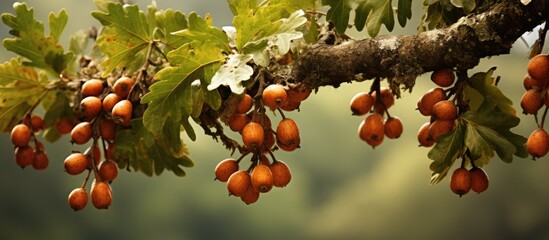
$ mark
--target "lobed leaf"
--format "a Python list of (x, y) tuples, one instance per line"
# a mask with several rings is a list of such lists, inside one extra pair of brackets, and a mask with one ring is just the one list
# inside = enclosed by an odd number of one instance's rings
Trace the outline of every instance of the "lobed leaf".
[(168, 54), (169, 61), (176, 66), (162, 69), (155, 76), (156, 82), (150, 87), (150, 91), (141, 99), (141, 103), (149, 105), (143, 116), (144, 126), (155, 135), (161, 135), (163, 127), (167, 122), (180, 122), (183, 115), (189, 116), (192, 112), (193, 106), (191, 83), (199, 78), (203, 84), (208, 84), (211, 79), (207, 79), (206, 71), (208, 66), (218, 64), (225, 60), (219, 49), (211, 48), (209, 44), (205, 43), (195, 43), (190, 44), (186, 44)]
[[(152, 40), (149, 24), (145, 13), (139, 10), (137, 5), (125, 5), (124, 7), (119, 3), (109, 3), (107, 6), (107, 12), (96, 11), (92, 12), (92, 16), (98, 20), (105, 27), (97, 39), (97, 45), (101, 51), (108, 58), (101, 63), (105, 68), (101, 77), (105, 77), (118, 67), (127, 67), (129, 71), (135, 71), (138, 66), (143, 63), (144, 58), (138, 54), (145, 49)], [(137, 63), (135, 66), (129, 63)]]
[(197, 13), (193, 12), (189, 15), (188, 24), (188, 29), (184, 29), (173, 33), (173, 34), (184, 38), (188, 42), (196, 41), (203, 42), (207, 43), (226, 52), (230, 52), (229, 41), (227, 35), (221, 29), (211, 26), (206, 20), (201, 18)]
[(350, 11), (352, 10), (351, 5), (349, 0), (322, 0), (322, 5), (327, 5), (331, 6), (326, 15), (326, 20), (333, 23), (337, 32), (341, 33), (345, 32), (349, 23), (350, 15)]
[(253, 58), (249, 55), (237, 54), (233, 54), (229, 56), (228, 61), (219, 68), (213, 77), (211, 82), (206, 89), (211, 90), (217, 89), (220, 85), (229, 86), (232, 92), (238, 94), (242, 94), (246, 88), (242, 86), (241, 82), (249, 80), (253, 73), (253, 68), (246, 64)]
[(456, 127), (450, 132), (443, 135), (438, 138), (435, 146), (428, 152), (428, 157), (434, 161), (430, 164), (430, 168), (433, 172), (432, 177), (430, 183), (433, 184), (440, 182), (446, 175), (448, 171), (458, 157), (463, 155), (463, 146), (465, 137), (466, 127), (461, 121), (458, 121)]
[(188, 28), (187, 20), (184, 14), (178, 11), (172, 9), (168, 9), (165, 11), (156, 13), (156, 20), (158, 27), (161, 31), (162, 35), (161, 38), (165, 40), (166, 49), (167, 49), (166, 53), (172, 50), (176, 49), (186, 43), (188, 42), (184, 37), (173, 34), (172, 33)]
[(34, 18), (34, 12), (32, 8), (27, 8), (26, 3), (14, 3), (15, 15), (7, 13), (2, 14), (1, 17), (4, 24), (11, 28), (10, 33), (16, 38), (7, 38), (3, 40), (3, 44), (6, 49), (15, 53), (25, 58), (30, 61), (23, 63), (26, 65), (40, 68), (56, 76), (60, 74), (68, 65), (74, 57), (72, 53), (66, 53), (58, 42), (59, 37), (65, 26), (68, 18), (65, 10), (61, 10), (58, 15), (51, 13), (49, 17), (50, 35), (46, 36), (44, 30), (44, 25)]
[(0, 131), (8, 131), (23, 118), (23, 116), (31, 107), (35, 103), (40, 100), (39, 97), (46, 89), (45, 87), (48, 83), (47, 78), (43, 75), (38, 74), (34, 68), (23, 66), (19, 60), (15, 59), (11, 59), (11, 60), (0, 65), (0, 101), (2, 104), (0, 107)]

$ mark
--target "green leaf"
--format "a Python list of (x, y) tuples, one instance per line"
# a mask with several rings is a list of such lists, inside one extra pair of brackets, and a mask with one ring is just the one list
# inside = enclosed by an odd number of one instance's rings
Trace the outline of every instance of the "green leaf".
[(358, 31), (362, 31), (364, 28), (366, 24), (366, 21), (370, 12), (370, 10), (368, 6), (367, 5), (367, 1), (364, 1), (360, 3), (355, 10), (355, 17), (354, 21), (355, 27)]
[(405, 27), (407, 20), (411, 19), (412, 15), (412, 0), (398, 0), (398, 7), (397, 16), (399, 23), (401, 27)]
[(179, 47), (188, 42), (186, 38), (172, 34), (174, 32), (180, 31), (187, 28), (187, 20), (184, 14), (179, 11), (176, 11), (172, 9), (168, 9), (163, 12), (157, 12), (156, 17), (158, 28), (162, 30), (163, 37), (161, 38), (165, 39), (165, 44), (167, 49), (166, 53)]
[(253, 73), (253, 68), (247, 64), (252, 58), (250, 55), (232, 54), (226, 63), (222, 65), (213, 77), (210, 85), (206, 88), (211, 91), (212, 90), (217, 89), (220, 85), (229, 86), (232, 92), (238, 94), (242, 94), (246, 88), (242, 86), (241, 82), (249, 80)]
[[(119, 3), (108, 3), (108, 12), (104, 12), (96, 11), (92, 12), (92, 16), (98, 20), (105, 27), (97, 39), (97, 44), (102, 53), (106, 55), (107, 59), (101, 64), (106, 68), (102, 74), (102, 77), (105, 77), (118, 67), (127, 67), (130, 72), (135, 71), (138, 66), (142, 65), (144, 58), (138, 54), (146, 48), (152, 40), (149, 24), (145, 13), (139, 10), (137, 5), (125, 5), (124, 7)], [(130, 65), (130, 63), (136, 63), (136, 65)]]
[(522, 136), (513, 133), (509, 130), (518, 125), (520, 121), (518, 117), (502, 111), (496, 104), (495, 100), (489, 96), (486, 96), (481, 106), (479, 106), (477, 112), (469, 111), (462, 114), (461, 118), (469, 122), (471, 126), (474, 126), (479, 133), (492, 147), (503, 161), (508, 162), (512, 162), (512, 155), (524, 158), (528, 156), (525, 147), (526, 139)]
[(470, 77), (468, 84), (486, 98), (490, 98), (494, 100), (498, 108), (503, 112), (516, 117), (516, 111), (512, 105), (512, 101), (504, 95), (501, 91), (495, 84), (495, 80), (492, 75), (496, 68), (494, 67), (485, 73), (481, 72), (477, 73)]
[(234, 16), (241, 15), (247, 15), (249, 11), (254, 11), (258, 6), (258, 1), (256, 0), (227, 0), (230, 9)]
[(67, 10), (63, 9), (58, 13), (57, 17), (52, 11), (49, 15), (48, 17), (50, 36), (55, 40), (53, 41), (58, 42), (61, 35), (66, 25), (68, 20), (68, 16), (66, 11)]
[(350, 12), (352, 9), (349, 0), (322, 0), (322, 5), (327, 5), (331, 6), (326, 15), (326, 20), (332, 22), (339, 33), (344, 33), (346, 30), (349, 23), (350, 16)]
[(224, 58), (219, 49), (212, 48), (206, 43), (195, 43), (191, 44), (186, 44), (168, 54), (168, 58), (175, 67), (171, 67), (165, 68), (158, 72), (154, 78), (158, 80), (150, 87), (150, 91), (141, 99), (141, 103), (149, 105), (144, 114), (144, 126), (155, 135), (162, 133), (163, 126), (169, 121), (176, 122), (180, 122), (181, 117), (185, 115), (189, 116), (192, 112), (193, 104), (191, 84), (195, 79), (200, 79), (203, 85), (209, 83), (211, 79), (205, 79), (205, 67), (222, 62)]
[(26, 58), (30, 62), (23, 62), (27, 65), (43, 69), (56, 76), (65, 69), (74, 57), (70, 52), (65, 54), (63, 49), (57, 41), (67, 21), (66, 11), (62, 10), (57, 17), (53, 14), (50, 15), (50, 36), (46, 36), (44, 32), (44, 25), (40, 22), (34, 19), (34, 12), (32, 8), (27, 8), (26, 3), (15, 3), (14, 7), (16, 15), (6, 13), (2, 14), (2, 20), (7, 26), (11, 28), (10, 33), (17, 38), (7, 38), (3, 40), (3, 44), (6, 49)]
[(279, 5), (268, 5), (259, 8), (255, 11), (248, 11), (246, 15), (239, 14), (233, 18), (233, 25), (236, 30), (236, 47), (240, 53), (248, 53), (251, 51), (244, 48), (261, 45), (263, 44), (259, 42), (267, 42), (269, 37), (276, 33), (282, 23), (280, 20), (282, 18), (283, 6)]
[(220, 29), (209, 25), (206, 20), (201, 18), (197, 13), (193, 12), (189, 16), (189, 25), (188, 29), (181, 30), (173, 33), (175, 35), (183, 37), (188, 42), (194, 41), (205, 42), (225, 51), (230, 53), (229, 40), (226, 34)]
[(8, 131), (16, 124), (23, 119), (23, 115), (39, 100), (39, 96), (43, 94), (46, 90), (45, 86), (48, 82), (45, 75), (39, 75), (34, 68), (23, 66), (21, 62), (16, 59), (11, 59), (11, 60), (0, 65), (0, 131)]
[[(148, 176), (152, 176), (153, 174), (160, 175), (165, 170), (169, 170), (178, 176), (185, 176), (185, 171), (180, 167), (192, 167), (194, 164), (188, 156), (188, 152), (180, 138), (173, 135), (167, 138), (161, 137), (156, 137), (145, 128), (141, 119), (132, 119), (132, 129), (123, 130), (118, 133), (115, 140), (116, 149), (115, 153), (115, 157), (119, 163), (119, 167), (124, 167), (127, 163), (136, 171), (142, 172)], [(170, 125), (166, 127), (165, 131), (174, 131), (179, 133), (178, 125)]]
[(445, 176), (457, 157), (462, 155), (463, 151), (463, 146), (465, 135), (465, 127), (459, 120), (458, 123), (452, 131), (441, 136), (437, 140), (437, 144), (428, 152), (428, 157), (434, 161), (430, 164), (430, 168), (433, 172), (431, 180), (431, 185), (440, 182)]
[(490, 128), (481, 125), (477, 125), (476, 128), (481, 136), (492, 145), (498, 155), (503, 161), (507, 162), (511, 162), (513, 158), (513, 155), (517, 150), (514, 145), (510, 142), (503, 136), (497, 132)]
[(468, 123), (466, 127), (465, 144), (470, 151), (471, 157), (473, 161), (480, 159), (484, 157), (489, 159), (494, 156), (494, 149), (489, 142), (486, 141), (478, 131), (476, 124)]
[(394, 22), (393, 9), (391, 4), (392, 0), (377, 0), (375, 1), (369, 1), (368, 4), (371, 10), (371, 12), (368, 16), (367, 22), (367, 26), (368, 34), (373, 37), (378, 35), (382, 23), (385, 25), (388, 31), (392, 31), (394, 27)]

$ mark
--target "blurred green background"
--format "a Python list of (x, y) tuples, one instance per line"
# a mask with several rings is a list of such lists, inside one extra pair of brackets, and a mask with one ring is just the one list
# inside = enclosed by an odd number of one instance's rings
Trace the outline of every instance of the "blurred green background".
[[(362, 117), (351, 117), (348, 103), (355, 93), (369, 89), (370, 82), (343, 85), (337, 89), (324, 87), (301, 105), (301, 112), (287, 113), (299, 124), (302, 140), (302, 148), (292, 153), (276, 152), (277, 158), (286, 162), (292, 170), (293, 180), (288, 186), (262, 195), (257, 203), (247, 206), (236, 198), (227, 196), (225, 184), (213, 180), (213, 169), (219, 161), (228, 157), (230, 153), (209, 137), (202, 135), (194, 142), (186, 140), (196, 164), (183, 179), (168, 172), (158, 177), (147, 177), (140, 173), (121, 172), (119, 178), (112, 184), (114, 201), (109, 210), (98, 211), (89, 203), (83, 212), (72, 212), (65, 199), (70, 191), (81, 184), (85, 176), (70, 176), (64, 173), (62, 162), (71, 150), (80, 148), (70, 145), (67, 136), (54, 144), (45, 144), (51, 163), (46, 171), (22, 170), (15, 164), (13, 148), (6, 133), (0, 135), (0, 239), (411, 239), (549, 239), (549, 159), (545, 157), (534, 162), (529, 159), (517, 159), (509, 165), (496, 158), (485, 168), (491, 180), (489, 190), (479, 195), (471, 193), (461, 198), (451, 192), (447, 179), (434, 187), (428, 184), (430, 178), (428, 149), (417, 148), (416, 131), (427, 119), (414, 110), (417, 99), (433, 85), (425, 74), (418, 79), (413, 93), (404, 93), (391, 110), (392, 114), (400, 117), (404, 121), (405, 132), (399, 140), (387, 140), (374, 150), (358, 138), (356, 132)], [(494, 66), (498, 66), (496, 73), (502, 77), (499, 86), (513, 101), (520, 113), (519, 99), (523, 93), (522, 80), (526, 72), (528, 49), (522, 41), (517, 41), (510, 55), (499, 56), (484, 60), (474, 71), (485, 71)], [(58, 0), (54, 1), (26, 1), (34, 7), (37, 19), (46, 20), (48, 12), (66, 8), (70, 16), (63, 42), (67, 46), (68, 36), (80, 29), (85, 29), (98, 24), (88, 13), (96, 7), (91, 1)], [(211, 12), (215, 26), (231, 25), (232, 18), (225, 1), (163, 1), (158, 2), (159, 9), (171, 7), (186, 13), (196, 11), (201, 15)], [(535, 128), (534, 118), (521, 116), (523, 122), (514, 130), (527, 137)], [(407, 29), (396, 29), (398, 34), (413, 33), (420, 18), (420, 2), (414, 2), (416, 9)], [(0, 1), (1, 12), (12, 12), (13, 1)], [(0, 59), (6, 60), (13, 56), (2, 48)], [(8, 37), (8, 29), (2, 24), (0, 31), (2, 38)], [(536, 35), (531, 33), (525, 37), (530, 43)], [(143, 9), (149, 1), (136, 1)], [(272, 116), (273, 122), (280, 118)]]

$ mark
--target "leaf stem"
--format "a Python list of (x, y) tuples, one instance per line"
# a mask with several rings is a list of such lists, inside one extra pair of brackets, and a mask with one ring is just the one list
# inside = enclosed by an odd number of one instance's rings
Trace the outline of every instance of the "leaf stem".
[[(548, 107), (546, 106), (543, 114), (541, 124), (538, 126), (543, 129), (544, 127), (545, 120), (548, 112)], [(537, 118), (537, 115), (536, 116)]]

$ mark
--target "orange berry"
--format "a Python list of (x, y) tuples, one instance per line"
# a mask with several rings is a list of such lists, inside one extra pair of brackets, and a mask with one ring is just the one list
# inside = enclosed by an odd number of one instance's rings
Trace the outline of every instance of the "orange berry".
[(533, 79), (529, 74), (526, 74), (526, 75), (523, 80), (523, 85), (525, 89), (525, 90), (536, 89), (540, 90), (543, 89), (546, 84), (547, 81)]
[(113, 91), (119, 96), (123, 99), (127, 98), (131, 89), (135, 83), (135, 82), (132, 78), (126, 77), (121, 77), (114, 83), (113, 87)]
[(302, 85), (298, 85), (298, 86), (291, 87), (286, 91), (287, 93), (288, 100), (294, 102), (301, 102), (308, 98), (311, 92), (311, 90)]
[(273, 176), (270, 168), (266, 165), (261, 164), (254, 167), (251, 174), (251, 183), (254, 189), (260, 193), (264, 193), (268, 192), (272, 189), (273, 185)]
[(98, 96), (102, 94), (103, 90), (103, 81), (96, 79), (91, 79), (84, 82), (84, 84), (82, 86), (81, 92), (84, 97), (91, 96)]
[(102, 162), (101, 162), (98, 168), (102, 180), (108, 182), (112, 181), (117, 178), (118, 173), (118, 169), (117, 165), (114, 161), (110, 160), (106, 160)]
[(244, 114), (248, 112), (252, 107), (254, 102), (252, 97), (250, 95), (246, 94), (244, 94), (241, 98), (235, 110), (236, 113)]
[(229, 126), (232, 131), (237, 132), (241, 132), (242, 130), (250, 121), (246, 114), (244, 114), (236, 113), (232, 115), (229, 120)]
[(426, 92), (420, 99), (418, 103), (418, 109), (422, 115), (426, 116), (430, 116), (432, 113), (432, 109), (435, 104), (441, 101), (446, 99), (445, 91), (441, 88), (433, 88)]
[(67, 118), (60, 118), (56, 123), (56, 130), (58, 134), (63, 135), (70, 133), (73, 128), (75, 125), (72, 121)]
[(286, 118), (282, 120), (281, 120), (278, 125), (276, 131), (276, 135), (277, 141), (283, 144), (283, 145), (292, 146), (299, 146), (300, 142), (300, 138), (299, 129), (296, 123), (290, 118)]
[(13, 144), (17, 147), (21, 147), (28, 146), (29, 142), (31, 138), (31, 132), (28, 126), (24, 124), (16, 124), (18, 125), (14, 126), (11, 132), (10, 137)]
[(471, 188), (474, 192), (479, 193), (483, 192), (487, 189), (489, 185), (489, 181), (488, 176), (485, 171), (482, 168), (474, 167), (468, 171), (471, 178)]
[(119, 102), (123, 99), (115, 93), (109, 93), (109, 94), (105, 96), (102, 103), (104, 111), (108, 112), (112, 112), (113, 107)]
[(105, 119), (100, 119), (99, 125), (99, 129), (101, 137), (105, 140), (111, 141), (115, 139), (116, 131), (116, 123), (111, 119), (107, 119), (103, 118)]
[(374, 98), (369, 94), (365, 92), (360, 92), (355, 95), (351, 100), (350, 104), (350, 108), (352, 112), (352, 116), (353, 115), (361, 116), (367, 114), (371, 109), (374, 104)]
[(35, 151), (35, 156), (33, 161), (32, 164), (33, 168), (37, 170), (42, 170), (47, 168), (49, 164), (49, 160), (47, 155), (45, 152), (41, 151), (37, 151), (36, 153)]
[(241, 133), (242, 137), (242, 140), (244, 144), (248, 149), (252, 150), (262, 146), (264, 142), (264, 132), (263, 128), (260, 124), (253, 122), (249, 122), (251, 123), (246, 124)]
[(441, 87), (447, 87), (451, 86), (454, 83), (455, 77), (452, 69), (442, 69), (440, 70), (433, 71), (433, 72), (431, 76), (431, 80), (436, 84)]
[(241, 196), (240, 197), (241, 201), (242, 201), (248, 205), (251, 204), (256, 203), (259, 198), (260, 194), (261, 193), (256, 190), (250, 185), (245, 193)]
[(230, 158), (222, 161), (218, 163), (214, 170), (215, 178), (214, 180), (218, 180), (222, 182), (227, 182), (227, 181), (231, 175), (237, 171), (238, 171), (239, 167), (238, 163), (234, 160), (234, 159)]
[(74, 127), (71, 132), (71, 139), (73, 143), (80, 144), (84, 144), (88, 142), (93, 136), (93, 132), (92, 125), (88, 122), (81, 122)]
[(542, 96), (540, 91), (535, 89), (530, 89), (525, 92), (522, 97), (521, 100), (520, 104), (523, 110), (524, 115), (525, 114), (536, 114), (541, 107), (542, 107), (544, 103), (543, 100), (543, 96)]
[(27, 146), (22, 146), (24, 147), (16, 147), (15, 150), (15, 156), (16, 164), (20, 166), (23, 170), (26, 166), (30, 166), (34, 162), (35, 156), (34, 151), (31, 147)]
[(432, 116), (433, 116), (435, 120), (439, 120), (448, 121), (457, 119), (457, 108), (453, 102), (447, 100), (443, 100), (435, 104), (432, 109)]
[(82, 112), (85, 117), (92, 118), (96, 116), (101, 112), (102, 108), (102, 103), (100, 99), (94, 96), (90, 96), (85, 98), (80, 102), (80, 107)]
[(263, 92), (262, 97), (264, 104), (273, 110), (277, 109), (285, 105), (288, 100), (286, 91), (282, 85), (278, 84), (273, 84), (266, 87)]
[(80, 153), (71, 153), (64, 161), (64, 168), (67, 173), (71, 175), (77, 175), (83, 172), (88, 168), (89, 160), (84, 154)]
[(277, 161), (273, 163), (269, 166), (273, 176), (273, 185), (277, 187), (283, 187), (287, 185), (291, 180), (291, 173), (289, 168), (284, 162), (280, 161)]
[(44, 121), (42, 117), (37, 115), (32, 115), (30, 121), (31, 126), (34, 131), (36, 131), (44, 129)]
[(531, 133), (527, 140), (526, 144), (527, 152), (535, 158), (544, 157), (549, 151), (549, 135), (544, 129), (540, 128), (537, 129)]
[(533, 78), (539, 81), (545, 81), (549, 80), (549, 56), (544, 54), (539, 54), (530, 59), (530, 60), (527, 67), (528, 74)]
[(383, 119), (381, 115), (377, 113), (372, 113), (364, 120), (364, 124), (362, 124), (360, 129), (359, 136), (371, 146), (374, 148), (382, 143), (384, 136), (384, 128)]
[(87, 204), (88, 199), (88, 195), (85, 189), (83, 188), (77, 188), (73, 190), (72, 190), (68, 197), (68, 203), (71, 209), (75, 211), (79, 211), (83, 209), (84, 209)]
[(131, 124), (131, 116), (132, 118), (133, 108), (132, 103), (128, 100), (123, 100), (117, 103), (116, 103), (112, 110), (112, 115), (113, 119), (116, 123), (120, 124), (125, 127), (129, 127)]
[(449, 121), (443, 120), (437, 120), (430, 124), (429, 131), (428, 133), (430, 138), (436, 142), (439, 136), (443, 135), (453, 130), (454, 126), (455, 125), (454, 120)]
[(97, 181), (94, 179), (91, 186), (91, 190), (90, 192), (92, 204), (93, 204), (95, 208), (100, 209), (107, 209), (110, 205), (112, 201), (112, 191), (110, 186), (107, 182), (103, 181)]
[(231, 175), (227, 181), (227, 188), (229, 192), (229, 194), (235, 196), (240, 197), (244, 195), (247, 191), (250, 186), (251, 188), (251, 178), (250, 174), (246, 171), (241, 170), (236, 172)]
[(380, 89), (381, 101), (382, 102), (377, 102), (377, 92), (373, 92), (372, 95), (374, 102), (374, 111), (379, 114), (383, 115), (387, 109), (394, 105), (395, 98), (393, 94), (389, 88), (384, 87)]
[(453, 192), (461, 197), (461, 196), (466, 194), (470, 191), (471, 187), (471, 177), (469, 172), (466, 168), (462, 167), (460, 167), (454, 171), (451, 177), (450, 183), (450, 187), (452, 191)]
[(429, 137), (429, 131), (431, 123), (427, 122), (423, 124), (418, 131), (418, 136), (417, 134), (418, 141), (420, 144), (420, 146), (429, 147), (430, 147), (436, 143), (437, 142), (433, 139)]
[(385, 120), (384, 125), (384, 133), (388, 138), (393, 139), (399, 138), (403, 131), (403, 126), (401, 121), (400, 118), (396, 117), (393, 116)]

